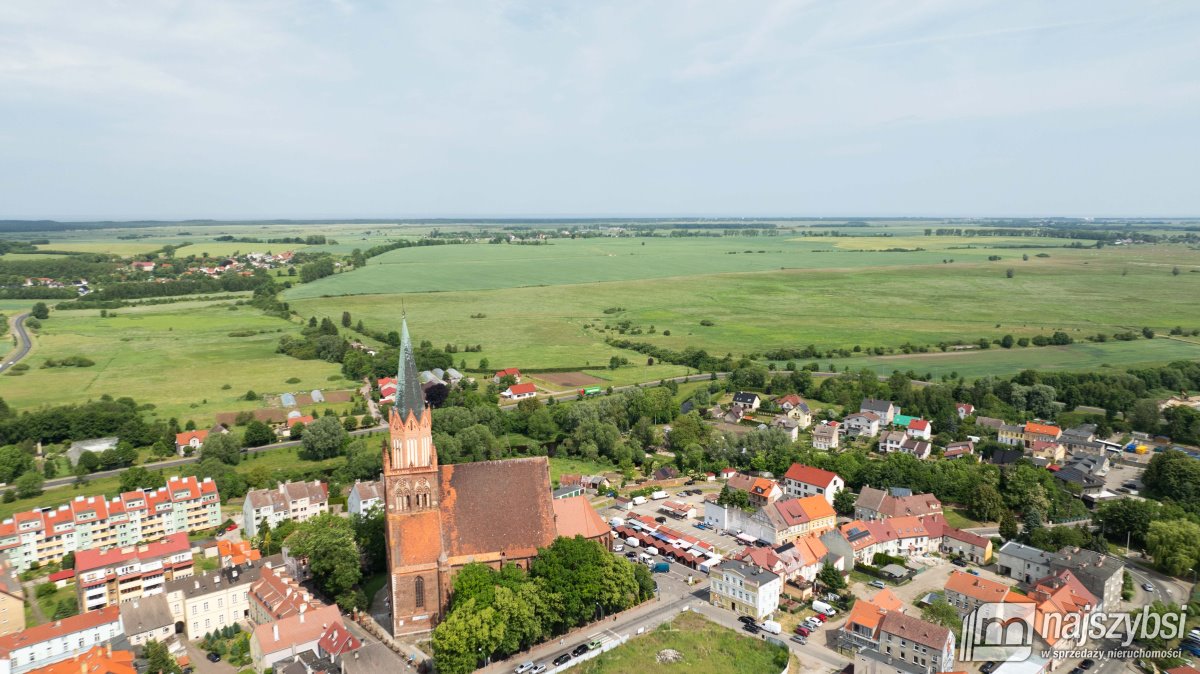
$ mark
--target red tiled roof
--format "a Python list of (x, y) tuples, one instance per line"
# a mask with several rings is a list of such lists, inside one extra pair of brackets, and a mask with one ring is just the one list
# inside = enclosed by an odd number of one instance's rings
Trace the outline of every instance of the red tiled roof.
[(518, 395), (536, 392), (536, 386), (532, 383), (524, 383), (520, 384), (511, 385), (508, 389), (508, 393), (511, 395)]
[[(294, 646), (318, 640), (333, 624), (340, 625), (342, 630), (347, 629), (343, 626), (339, 609), (335, 606), (324, 606), (317, 609), (291, 616), (255, 627), (252, 636), (260, 646), (259, 653), (268, 654), (290, 649)], [(279, 636), (279, 640), (275, 640), (276, 629)]]
[(805, 465), (794, 463), (787, 471), (784, 476), (786, 479), (827, 488), (838, 475), (833, 472)]
[(505, 369), (499, 370), (494, 374), (498, 378), (502, 378), (509, 375), (520, 377), (520, 370), (517, 368), (507, 368)]
[(34, 644), (42, 643), (51, 639), (98, 627), (106, 624), (118, 622), (120, 606), (113, 605), (102, 609), (88, 612), (60, 620), (29, 628), (22, 631), (0, 637), (0, 656), (8, 656), (14, 650)]
[(913, 430), (922, 431), (929, 430), (930, 426), (929, 421), (922, 419), (913, 419), (908, 423), (908, 428)]
[(51, 664), (47, 666), (27, 671), (26, 674), (136, 674), (136, 670), (133, 664), (133, 652), (121, 650), (110, 650), (108, 646), (102, 645), (97, 645), (80, 655)]
[(94, 548), (77, 551), (76, 555), (75, 570), (80, 573), (117, 564), (134, 559), (149, 560), (168, 556), (187, 551), (191, 548), (186, 532), (179, 532), (142, 546), (102, 549)]
[(571, 498), (554, 499), (552, 503), (554, 512), (555, 523), (558, 536), (569, 538), (580, 535), (587, 539), (591, 539), (599, 537), (610, 532), (611, 528), (595, 510), (585, 496), (576, 496)]
[(348, 652), (356, 650), (361, 646), (360, 641), (356, 638), (343, 626), (338, 622), (329, 627), (318, 643), (318, 647), (321, 652), (335, 657)]
[(207, 430), (193, 430), (176, 434), (176, 445), (185, 445), (189, 444), (193, 438), (199, 440), (201, 444), (204, 442), (207, 436), (208, 432)]
[(1061, 434), (1061, 430), (1059, 427), (1051, 425), (1032, 422), (1026, 422), (1024, 429), (1025, 433), (1048, 435), (1057, 437)]
[(48, 581), (53, 582), (57, 582), (61, 580), (67, 580), (75, 577), (75, 569), (65, 569), (58, 572), (48, 575)]

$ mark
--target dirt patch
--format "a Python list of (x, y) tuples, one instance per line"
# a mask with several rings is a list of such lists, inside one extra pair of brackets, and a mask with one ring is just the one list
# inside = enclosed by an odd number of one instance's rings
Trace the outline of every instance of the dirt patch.
[(599, 385), (606, 383), (605, 380), (596, 377), (582, 372), (567, 372), (563, 373), (545, 373), (531, 374), (531, 376), (551, 384), (562, 387), (582, 387)]
[[(287, 412), (279, 408), (267, 408), (261, 409), (253, 410), (253, 419), (268, 423), (281, 423), (285, 421), (287, 417)], [(216, 422), (230, 427), (234, 426), (239, 412), (224, 412), (215, 415)]]

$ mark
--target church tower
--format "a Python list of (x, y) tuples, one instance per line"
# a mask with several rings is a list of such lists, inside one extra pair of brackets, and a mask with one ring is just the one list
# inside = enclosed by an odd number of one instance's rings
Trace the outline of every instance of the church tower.
[(440, 478), (436, 452), (432, 439), (432, 412), (426, 407), (406, 321), (402, 318), (401, 339), (396, 387), (396, 398), (389, 415), (389, 437), (383, 449), (383, 481), (386, 509), (389, 566), (393, 615), (393, 634), (428, 631), (436, 624), (443, 597), (441, 565), (443, 558), (439, 496)]

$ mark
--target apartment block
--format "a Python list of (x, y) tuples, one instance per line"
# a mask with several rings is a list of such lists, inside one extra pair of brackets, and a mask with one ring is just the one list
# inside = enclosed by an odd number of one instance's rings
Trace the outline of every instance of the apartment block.
[(272, 528), (287, 520), (302, 522), (328, 512), (328, 487), (325, 483), (314, 481), (312, 482), (290, 482), (278, 485), (275, 489), (266, 489), (252, 490), (247, 494), (243, 508), (243, 524), (246, 538), (255, 537), (264, 521)]
[(156, 542), (138, 546), (117, 548), (81, 550), (76, 555), (77, 592), (81, 611), (89, 611), (162, 593), (166, 581), (193, 575), (194, 568), (190, 542), (186, 533), (178, 532), (167, 536)]
[(216, 484), (209, 478), (199, 480), (193, 476), (170, 478), (165, 486), (154, 490), (124, 492), (110, 501), (98, 496), (89, 497), (81, 496), (56, 508), (37, 509), (16, 514), (0, 523), (0, 552), (18, 572), (29, 569), (34, 563), (42, 565), (60, 561), (66, 554), (83, 550), (133, 546), (148, 541), (154, 541), (178, 532), (194, 532), (217, 527), (220, 523), (220, 498)]

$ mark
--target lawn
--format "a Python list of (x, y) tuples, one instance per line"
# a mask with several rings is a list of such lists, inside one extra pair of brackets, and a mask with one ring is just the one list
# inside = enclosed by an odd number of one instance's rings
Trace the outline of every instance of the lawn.
[[(3, 382), (4, 399), (18, 410), (98, 398), (104, 394), (133, 397), (138, 403), (153, 403), (160, 418), (176, 417), (182, 423), (191, 418), (202, 428), (212, 424), (216, 412), (253, 409), (262, 403), (240, 399), (250, 389), (262, 394), (347, 387), (338, 365), (317, 360), (301, 361), (275, 352), (281, 334), (297, 331), (296, 326), (247, 306), (237, 307), (230, 301), (188, 302), (120, 309), (115, 317), (101, 318), (95, 310), (54, 311), (36, 336), (37, 350), (25, 361), (31, 367), (23, 376), (4, 375)], [(42, 368), (47, 358), (59, 358), (83, 354), (96, 363), (88, 368)], [(253, 331), (255, 335), (234, 337), (229, 333)], [(298, 378), (300, 382), (288, 384), (289, 378)]]
[(552, 482), (557, 482), (563, 473), (585, 475), (600, 474), (617, 470), (612, 464), (590, 461), (582, 459), (561, 457), (549, 458), (550, 464), (550, 476)]
[[(626, 643), (593, 659), (578, 665), (573, 669), (581, 674), (625, 674), (631, 672), (650, 674), (687, 671), (705, 672), (705, 674), (777, 674), (787, 665), (789, 656), (787, 649), (742, 634), (718, 625), (695, 613), (685, 612), (673, 620), (644, 635), (633, 637)], [(656, 658), (659, 652), (667, 648), (677, 650), (684, 658), (681, 662), (670, 664), (659, 663)]]
[(967, 516), (964, 508), (948, 506), (943, 509), (943, 513), (947, 524), (955, 528), (960, 529), (979, 527), (985, 524)]
[[(932, 250), (919, 253), (803, 252), (774, 237), (748, 243), (735, 240), (648, 242), (645, 251), (661, 247), (668, 253), (651, 259), (636, 240), (564, 242), (549, 246), (457, 246), (398, 250), (372, 260), (368, 267), (293, 288), (285, 296), (301, 314), (338, 319), (344, 310), (376, 329), (394, 328), (403, 301), (414, 337), (438, 344), (481, 344), (482, 352), (459, 355), (470, 367), (487, 357), (490, 367), (572, 367), (590, 371), (616, 354), (642, 364), (646, 357), (606, 345), (605, 337), (626, 338), (678, 350), (693, 346), (717, 354), (744, 354), (813, 344), (822, 349), (917, 344), (1040, 335), (1062, 330), (1078, 339), (1097, 332), (1111, 333), (1149, 326), (1163, 333), (1176, 325), (1197, 327), (1193, 300), (1200, 292), (1200, 274), (1171, 275), (1172, 266), (1200, 266), (1200, 254), (1183, 246), (1088, 249), (1049, 248), (1051, 257), (1021, 260), (1021, 253), (1006, 249)], [(1186, 354), (1188, 348), (1177, 345), (1146, 355), (1127, 357), (1117, 345), (1078, 354), (1071, 366), (1155, 362)], [(865, 245), (875, 239), (801, 240), (805, 249)], [(785, 252), (726, 256), (717, 247), (748, 246)], [(1013, 369), (1011, 363), (983, 361), (977, 371)], [(618, 334), (617, 324), (623, 320), (643, 334)], [(494, 287), (503, 284), (560, 284), (528, 287)], [(986, 262), (986, 254), (1000, 254), (1001, 262)], [(796, 260), (759, 262), (773, 255)], [(1009, 265), (1016, 271), (1012, 279), (1004, 277)]]

